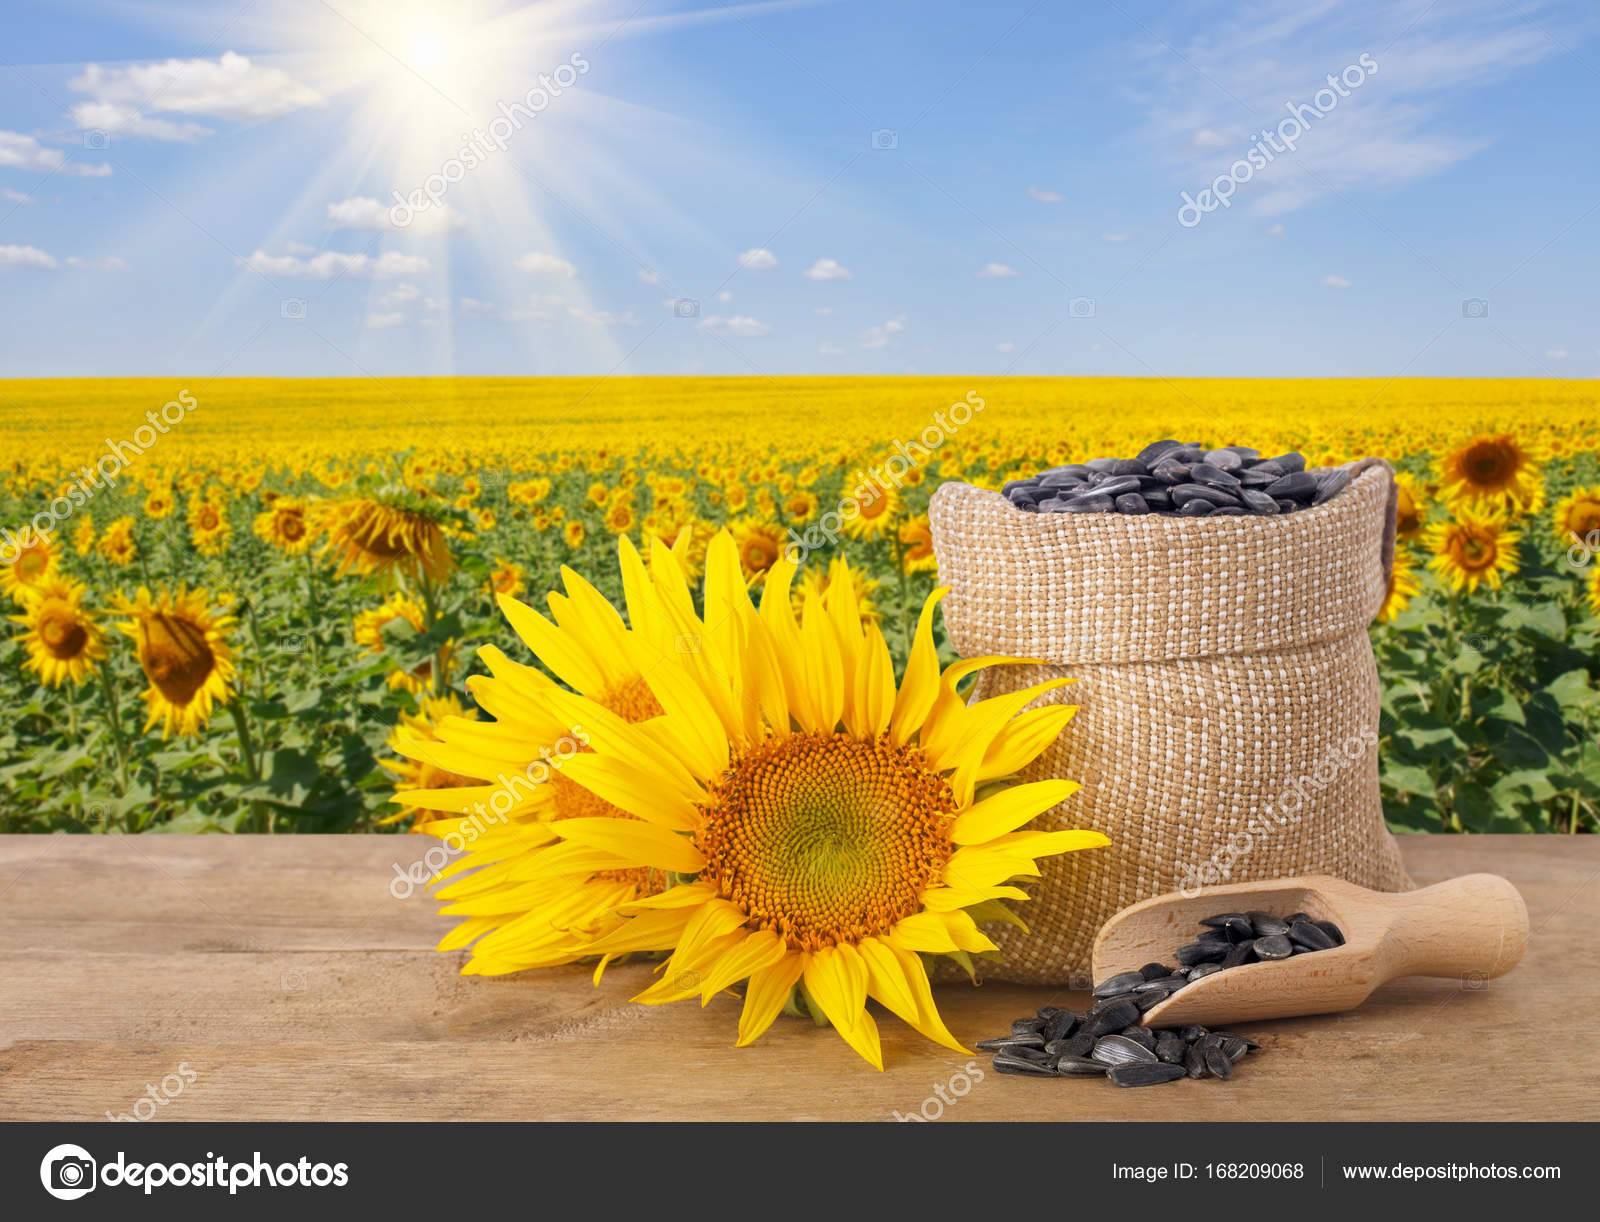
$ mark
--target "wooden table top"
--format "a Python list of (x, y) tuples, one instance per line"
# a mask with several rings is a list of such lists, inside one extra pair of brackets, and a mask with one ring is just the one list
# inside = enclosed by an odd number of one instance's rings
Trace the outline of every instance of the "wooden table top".
[[(783, 1018), (752, 1048), (735, 1049), (736, 998), (644, 1008), (626, 1000), (648, 981), (648, 965), (614, 967), (599, 990), (581, 966), (494, 980), (459, 977), (460, 956), (431, 949), (449, 923), (422, 893), (403, 901), (390, 895), (390, 881), (434, 842), (420, 837), (142, 836), (0, 836), (0, 1118), (103, 1121), (107, 1113), (176, 1120), (887, 1119), (919, 1110), (957, 1120), (1339, 1120), (1600, 1119), (1600, 1059), (1587, 1044), (1551, 1056), (1549, 1025), (1600, 1010), (1600, 838), (1547, 836), (1401, 837), (1406, 866), (1420, 885), (1480, 869), (1506, 874), (1525, 895), (1533, 930), (1525, 962), (1505, 978), (1484, 983), (1414, 978), (1391, 983), (1354, 1013), (1240, 1026), (1263, 1041), (1232, 1079), (1123, 1091), (1101, 1081), (1024, 1079), (994, 1074), (986, 1056), (959, 1057), (880, 1014), (887, 1072), (875, 1073), (830, 1032)], [(966, 1042), (1007, 1031), (1010, 1020), (1050, 1001), (1082, 1007), (1083, 994), (993, 985), (941, 987), (938, 1002), (952, 1030)]]

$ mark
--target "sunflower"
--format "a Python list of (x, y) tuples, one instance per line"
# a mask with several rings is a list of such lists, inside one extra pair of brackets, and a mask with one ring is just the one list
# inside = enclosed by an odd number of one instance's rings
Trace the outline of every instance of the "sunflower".
[(153, 520), (161, 520), (170, 516), (175, 508), (175, 500), (169, 488), (151, 489), (143, 503), (144, 516)]
[(303, 498), (280, 495), (272, 500), (270, 508), (256, 515), (253, 521), (253, 531), (258, 538), (291, 556), (306, 553), (315, 535), (308, 521), (307, 503)]
[(741, 568), (748, 579), (755, 580), (765, 575), (784, 554), (786, 538), (780, 527), (753, 517), (745, 517), (729, 524)]
[(389, 581), (398, 573), (414, 579), (443, 580), (454, 568), (440, 515), (434, 511), (432, 498), (422, 494), (393, 492), (334, 502), (318, 512), (317, 526), (327, 532), (322, 554), (331, 556), (336, 564), (336, 576), (351, 571)]
[(486, 507), (472, 512), (472, 517), (477, 529), (485, 531), (493, 529), (497, 523), (497, 519), (492, 509)]
[(1480, 512), (1466, 506), (1457, 506), (1454, 519), (1429, 526), (1425, 533), (1426, 542), (1434, 554), (1428, 565), (1456, 591), (1475, 592), (1481, 583), (1498, 590), (1504, 577), (1516, 571), (1519, 565), (1517, 545), (1521, 535), (1508, 528), (1503, 515), (1496, 512)]
[(852, 515), (844, 515), (844, 532), (856, 540), (868, 540), (888, 535), (895, 527), (895, 520), (900, 508), (900, 498), (897, 490), (870, 481), (859, 485), (855, 499), (858, 511)]
[(92, 515), (85, 513), (75, 529), (73, 537), (73, 546), (75, 554), (81, 557), (86, 557), (94, 550), (96, 534)]
[(802, 613), (806, 599), (814, 595), (821, 599), (825, 609), (831, 609), (831, 600), (836, 589), (843, 595), (849, 586), (848, 598), (860, 613), (862, 627), (880, 622), (882, 617), (877, 608), (873, 597), (881, 583), (847, 564), (842, 557), (834, 556), (825, 575), (820, 567), (807, 569), (792, 599), (796, 614)]
[[(426, 614), (423, 605), (409, 596), (396, 593), (386, 598), (378, 607), (360, 612), (353, 618), (352, 633), (355, 642), (363, 647), (367, 655), (382, 655), (386, 650), (385, 630), (390, 624), (405, 623), (416, 633), (421, 634), (426, 630)], [(428, 658), (409, 670), (398, 667), (389, 673), (385, 682), (391, 690), (402, 690), (419, 697), (432, 689), (434, 659)], [(454, 641), (446, 642), (440, 652), (447, 678), (454, 667)]]
[(215, 556), (221, 553), (232, 533), (230, 525), (220, 505), (208, 498), (191, 499), (187, 514), (187, 520), (195, 547), (202, 555)]
[(605, 526), (614, 534), (622, 535), (632, 530), (636, 522), (635, 513), (627, 498), (619, 498), (609, 505), (603, 519)]
[(569, 549), (575, 550), (583, 544), (586, 532), (583, 522), (575, 519), (566, 523), (563, 532), (563, 539)]
[(1380, 622), (1392, 623), (1398, 615), (1420, 591), (1415, 569), (1415, 557), (1409, 548), (1403, 545), (1397, 545), (1394, 552), (1386, 595), (1377, 617)]
[(820, 507), (818, 499), (813, 493), (802, 489), (789, 492), (785, 497), (783, 503), (783, 512), (789, 522), (799, 524), (807, 522), (817, 514)]
[[(413, 741), (438, 742), (434, 727), (447, 716), (476, 720), (476, 710), (464, 707), (454, 695), (423, 698), (418, 713), (401, 713), (399, 721), (387, 739), (388, 746), (399, 755), (405, 744)], [(430, 763), (418, 763), (403, 756), (398, 760), (383, 759), (378, 762), (396, 776), (395, 787), (410, 790), (427, 790), (483, 784), (481, 780), (446, 771)], [(410, 816), (413, 820), (410, 831), (419, 832), (436, 817), (436, 813), (417, 806), (403, 805), (400, 810), (379, 820), (381, 824), (395, 823)]]
[(214, 703), (228, 705), (233, 697), (234, 666), (226, 635), (235, 622), (232, 616), (221, 614), (222, 606), (212, 609), (206, 589), (180, 586), (174, 594), (162, 589), (155, 597), (142, 585), (133, 600), (118, 596), (116, 610), (131, 617), (117, 626), (136, 642), (139, 662), (150, 684), (142, 695), (147, 707), (146, 730), (162, 722), (164, 739), (175, 730), (181, 734), (198, 734), (211, 715)]
[(1595, 616), (1600, 617), (1600, 566), (1596, 566), (1591, 572), (1587, 582), (1588, 601), (1591, 611)]
[(937, 571), (937, 566), (930, 525), (925, 514), (905, 523), (899, 528), (898, 537), (902, 547), (902, 565), (906, 573)]
[(1509, 433), (1477, 435), (1439, 461), (1438, 474), (1444, 497), (1453, 503), (1462, 502), (1476, 508), (1500, 509), (1512, 513), (1537, 512), (1545, 500), (1544, 481), (1531, 446)]
[(515, 597), (526, 589), (526, 573), (522, 566), (504, 558), (497, 557), (489, 577), (488, 586), (491, 593)]
[(1593, 550), (1600, 550), (1600, 484), (1576, 488), (1556, 505), (1553, 516), (1554, 527), (1557, 537), (1567, 544), (1587, 545)]
[[(624, 539), (621, 558), (633, 629), (617, 646), (636, 660), (662, 715), (633, 719), (548, 683), (508, 689), (490, 712), (499, 719), (492, 733), (448, 718), (438, 731), (443, 743), (409, 747), (414, 756), (460, 772), (518, 766), (548, 728), (524, 720), (539, 715), (585, 729), (592, 749), (566, 759), (560, 777), (631, 818), (585, 814), (524, 828), (525, 841), (498, 838), (494, 854), (471, 853), (460, 868), (485, 867), (451, 886), (467, 919), (446, 944), (501, 939), (514, 950), (521, 922), (531, 944), (543, 947), (578, 914), (592, 927), (615, 926), (577, 947), (569, 931), (559, 950), (608, 958), (636, 952), (671, 952), (658, 981), (636, 999), (651, 1004), (717, 993), (745, 982), (739, 1044), (755, 1040), (792, 1000), (831, 1025), (865, 1060), (882, 1068), (878, 1030), (864, 1004), (869, 996), (935, 1042), (965, 1052), (936, 1012), (922, 955), (948, 955), (961, 962), (996, 949), (977, 924), (998, 917), (1003, 900), (1027, 898), (1010, 880), (1038, 874), (1036, 858), (1109, 843), (1096, 831), (1022, 829), (1075, 791), (1073, 782), (1003, 783), (1053, 742), (1076, 709), (1051, 703), (1024, 714), (1024, 707), (1069, 681), (1055, 680), (968, 706), (957, 685), (974, 671), (1009, 659), (978, 658), (940, 672), (932, 632), (938, 591), (922, 611), (905, 674), (897, 688), (888, 647), (874, 625), (863, 626), (848, 582), (827, 603), (812, 593), (797, 619), (789, 598), (795, 565), (781, 558), (770, 567), (759, 612), (750, 602), (733, 536), (724, 530), (709, 548), (702, 622), (672, 550), (654, 545), (648, 569)], [(483, 790), (405, 792), (400, 799), (464, 813), (485, 799)], [(621, 894), (641, 876), (671, 882), (662, 891), (599, 908), (602, 887)], [(543, 629), (530, 639), (543, 660), (575, 677), (562, 641)], [(620, 635), (621, 625), (608, 605), (585, 608)]]
[(138, 549), (133, 534), (134, 519), (130, 516), (123, 516), (114, 520), (108, 525), (99, 542), (98, 549), (101, 555), (112, 564), (119, 567), (126, 567), (138, 556)]
[(18, 535), (18, 545), (12, 545), (16, 555), (0, 569), (0, 588), (16, 602), (25, 605), (28, 600), (39, 592), (47, 581), (57, 576), (59, 572), (57, 554), (49, 538), (27, 528)]
[(1396, 534), (1398, 539), (1412, 539), (1420, 536), (1426, 524), (1426, 493), (1421, 481), (1409, 472), (1398, 472), (1395, 476), (1397, 496)]
[(102, 632), (81, 604), (87, 587), (68, 578), (51, 575), (27, 604), (25, 613), (11, 618), (26, 628), (22, 639), (27, 655), (23, 668), (36, 672), (47, 686), (57, 687), (69, 682), (81, 685), (107, 655)]

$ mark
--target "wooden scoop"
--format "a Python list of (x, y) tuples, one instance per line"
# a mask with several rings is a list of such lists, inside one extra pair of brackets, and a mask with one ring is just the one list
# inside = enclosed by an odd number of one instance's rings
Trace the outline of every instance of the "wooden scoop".
[(1503, 877), (1479, 872), (1411, 892), (1381, 894), (1326, 875), (1209, 887), (1194, 897), (1172, 894), (1137, 903), (1116, 914), (1103, 927), (1092, 950), (1095, 982), (1155, 962), (1172, 964), (1176, 947), (1197, 939), (1200, 919), (1227, 912), (1265, 911), (1280, 917), (1299, 912), (1335, 923), (1346, 937), (1344, 945), (1268, 962), (1256, 962), (1205, 975), (1146, 1012), (1140, 1021), (1148, 1027), (1223, 1023), (1344, 1011), (1359, 1005), (1380, 985), (1398, 976), (1419, 975), (1480, 980), (1505, 974), (1520, 961), (1528, 936), (1528, 912), (1517, 889)]

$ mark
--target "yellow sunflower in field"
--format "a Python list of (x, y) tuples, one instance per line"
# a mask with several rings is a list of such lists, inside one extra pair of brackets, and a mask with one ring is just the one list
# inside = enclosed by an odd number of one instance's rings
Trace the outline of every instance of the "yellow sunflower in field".
[(258, 538), (290, 555), (304, 554), (315, 537), (308, 516), (307, 502), (302, 498), (280, 495), (273, 499), (268, 509), (256, 515), (253, 521), (253, 531)]
[(24, 603), (41, 589), (45, 583), (60, 572), (56, 549), (48, 537), (39, 534), (29, 528), (17, 535), (18, 543), (6, 549), (15, 553), (9, 562), (0, 567), (0, 588), (16, 602)]
[(783, 512), (786, 519), (792, 524), (802, 524), (809, 521), (817, 515), (820, 507), (818, 499), (812, 492), (801, 489), (789, 492), (785, 497), (783, 503)]
[(583, 544), (586, 534), (583, 522), (575, 519), (566, 523), (563, 532), (563, 539), (569, 549), (575, 550)]
[(386, 582), (401, 574), (416, 580), (440, 581), (455, 568), (440, 515), (433, 510), (434, 500), (424, 494), (392, 492), (329, 503), (318, 511), (315, 525), (327, 535), (321, 553), (334, 559), (337, 576), (351, 571)]
[(117, 596), (116, 610), (130, 618), (117, 626), (136, 643), (139, 663), (150, 685), (142, 695), (147, 708), (146, 730), (161, 722), (164, 739), (175, 730), (180, 734), (198, 734), (212, 714), (214, 704), (229, 704), (233, 697), (234, 657), (225, 636), (235, 622), (232, 616), (222, 614), (223, 606), (212, 608), (206, 589), (180, 586), (175, 593), (163, 590), (154, 596), (142, 585), (133, 599)]
[(1567, 544), (1581, 544), (1600, 549), (1600, 484), (1574, 489), (1555, 506), (1553, 522), (1557, 537)]
[[(482, 785), (481, 779), (449, 772), (429, 763), (419, 763), (404, 756), (404, 745), (411, 742), (438, 742), (435, 726), (447, 716), (476, 720), (476, 709), (465, 708), (453, 694), (422, 699), (417, 713), (402, 713), (398, 723), (388, 737), (387, 746), (402, 757), (398, 759), (382, 759), (378, 762), (395, 776), (395, 789), (426, 790)], [(437, 817), (437, 812), (413, 805), (402, 805), (400, 810), (379, 820), (381, 824), (395, 823), (408, 817), (414, 819), (410, 831), (420, 832)]]
[(507, 484), (507, 496), (510, 503), (517, 505), (532, 506), (540, 503), (550, 494), (551, 482), (547, 477), (516, 482)]
[[(560, 777), (628, 817), (588, 813), (515, 827), (488, 852), (470, 852), (458, 872), (482, 867), (450, 886), (467, 921), (446, 944), (502, 939), (508, 948), (575, 956), (671, 951), (658, 981), (636, 999), (655, 1004), (745, 986), (738, 1043), (751, 1043), (795, 997), (879, 1069), (883, 1060), (869, 996), (929, 1038), (964, 1052), (936, 1012), (922, 955), (949, 955), (961, 961), (996, 948), (977, 926), (1007, 900), (1027, 897), (1011, 880), (1038, 874), (1036, 858), (1109, 843), (1098, 832), (1023, 830), (1077, 788), (1068, 781), (1003, 784), (1052, 742), (1076, 710), (1059, 704), (1021, 711), (1066, 679), (968, 705), (957, 689), (964, 677), (1008, 659), (978, 658), (940, 672), (932, 633), (937, 593), (923, 609), (904, 677), (897, 687), (888, 647), (874, 625), (863, 627), (846, 582), (825, 603), (813, 593), (797, 619), (790, 603), (794, 565), (781, 559), (770, 568), (759, 612), (751, 605), (732, 534), (723, 531), (709, 549), (702, 620), (671, 549), (653, 547), (649, 574), (624, 540), (623, 563), (633, 630), (618, 647), (635, 659), (660, 714), (640, 721), (553, 686), (501, 701), (492, 730), (448, 719), (437, 729), (443, 742), (408, 750), (452, 771), (514, 768), (549, 728), (521, 724), (530, 713), (585, 729), (591, 749), (565, 759)], [(404, 793), (399, 798), (466, 813), (487, 795), (471, 790)], [(568, 660), (560, 641), (544, 629), (528, 638), (547, 665)], [(568, 915), (608, 931), (574, 947)], [(615, 635), (624, 631), (608, 605), (586, 608)], [(603, 907), (605, 882), (616, 895), (664, 889)]]
[(621, 535), (626, 534), (634, 528), (636, 517), (629, 498), (619, 497), (607, 507), (603, 520), (606, 527), (614, 534)]
[(905, 523), (899, 528), (898, 537), (902, 547), (902, 563), (906, 573), (937, 571), (937, 562), (934, 551), (931, 528), (926, 515), (922, 515)]
[(860, 486), (854, 497), (857, 508), (856, 513), (842, 515), (844, 532), (854, 539), (867, 540), (886, 536), (896, 528), (901, 501), (897, 489), (869, 482)]
[(75, 554), (81, 557), (86, 557), (94, 550), (96, 534), (92, 515), (85, 512), (74, 531), (73, 538), (73, 547)]
[(158, 488), (150, 491), (143, 502), (143, 515), (153, 520), (163, 520), (173, 513), (176, 503), (171, 490), (167, 488)]
[(27, 654), (23, 668), (36, 672), (47, 686), (57, 687), (69, 682), (81, 685), (107, 655), (102, 632), (82, 605), (86, 589), (83, 584), (64, 577), (50, 576), (27, 603), (25, 613), (11, 618), (24, 626), (23, 644)]
[(522, 566), (502, 557), (497, 557), (488, 579), (488, 587), (491, 593), (514, 597), (522, 593), (526, 588), (526, 572)]
[(1475, 592), (1481, 583), (1498, 590), (1505, 576), (1515, 573), (1519, 565), (1517, 546), (1521, 535), (1508, 528), (1504, 515), (1492, 511), (1480, 512), (1464, 505), (1456, 507), (1453, 519), (1433, 524), (1426, 529), (1425, 540), (1434, 557), (1427, 564), (1455, 591)]
[(1398, 539), (1409, 540), (1420, 536), (1426, 524), (1426, 494), (1422, 482), (1409, 472), (1398, 472), (1395, 476), (1397, 492), (1396, 534)]
[(1380, 622), (1391, 623), (1421, 590), (1416, 574), (1415, 557), (1407, 546), (1396, 544), (1386, 595), (1377, 617)]
[(138, 548), (133, 535), (134, 519), (130, 516), (123, 516), (114, 520), (108, 525), (97, 546), (102, 557), (117, 567), (126, 567), (138, 556)]
[(741, 568), (748, 579), (755, 580), (765, 575), (783, 555), (787, 541), (784, 533), (780, 527), (753, 517), (745, 517), (729, 523)]
[[(352, 636), (368, 655), (381, 655), (386, 651), (385, 630), (390, 624), (405, 623), (418, 635), (426, 630), (426, 614), (423, 605), (411, 597), (397, 593), (389, 596), (378, 607), (357, 613), (352, 624)], [(432, 689), (434, 660), (429, 658), (409, 670), (396, 667), (386, 678), (386, 685), (392, 690), (402, 690), (419, 697)], [(453, 642), (446, 642), (440, 653), (447, 679), (452, 670), (455, 658)]]
[(1486, 434), (1477, 435), (1438, 461), (1438, 476), (1444, 498), (1452, 503), (1465, 503), (1472, 507), (1498, 509), (1513, 513), (1536, 512), (1542, 507), (1545, 497), (1544, 479), (1532, 446), (1511, 433)]
[(211, 556), (220, 554), (231, 536), (231, 527), (221, 506), (209, 498), (192, 499), (187, 512), (187, 519), (194, 545), (201, 554)]

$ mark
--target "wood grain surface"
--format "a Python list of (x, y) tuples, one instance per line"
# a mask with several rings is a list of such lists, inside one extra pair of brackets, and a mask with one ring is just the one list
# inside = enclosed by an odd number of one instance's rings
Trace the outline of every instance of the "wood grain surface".
[[(419, 837), (150, 836), (0, 837), (0, 1119), (85, 1120), (149, 1113), (162, 1120), (890, 1119), (921, 1110), (945, 1120), (1275, 1120), (1600, 1119), (1600, 1058), (1580, 1035), (1577, 1051), (1553, 1060), (1539, 1050), (1554, 1019), (1592, 1031), (1600, 999), (1600, 839), (1550, 836), (1401, 837), (1406, 866), (1419, 885), (1478, 870), (1505, 874), (1521, 889), (1530, 913), (1530, 948), (1521, 966), (1497, 981), (1407, 978), (1386, 986), (1350, 1014), (1241, 1025), (1263, 1043), (1232, 1079), (1123, 1091), (1101, 1081), (1021, 1079), (994, 1074), (986, 1057), (951, 1054), (880, 1013), (887, 1072), (875, 1073), (830, 1032), (785, 1018), (750, 1049), (733, 1047), (737, 999), (642, 1008), (626, 1000), (649, 980), (649, 965), (615, 967), (598, 990), (581, 966), (495, 980), (459, 977), (460, 956), (431, 949), (448, 924), (422, 893), (396, 900), (389, 884), (433, 842)], [(967, 1043), (1008, 1029), (1010, 1020), (1048, 1002), (1082, 1006), (1083, 993), (990, 985), (940, 987), (939, 1003), (952, 1030)]]

